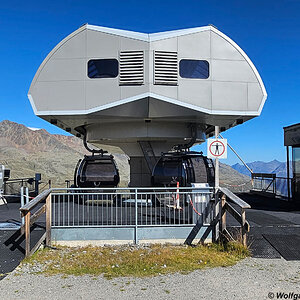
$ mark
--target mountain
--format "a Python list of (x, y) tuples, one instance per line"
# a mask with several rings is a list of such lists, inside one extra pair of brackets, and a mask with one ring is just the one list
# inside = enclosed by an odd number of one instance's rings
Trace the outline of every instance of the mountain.
[[(33, 177), (35, 173), (41, 173), (43, 182), (47, 182), (51, 180), (53, 186), (65, 186), (65, 180), (72, 180), (75, 166), (78, 160), (88, 153), (84, 147), (82, 141), (78, 137), (52, 134), (43, 129), (37, 130), (33, 130), (21, 124), (5, 120), (0, 123), (0, 164), (3, 164), (11, 170), (11, 178)], [(128, 182), (129, 178), (129, 169), (127, 156), (118, 148), (110, 146), (103, 146), (103, 148), (113, 154), (119, 167), (123, 183)]]
[[(51, 179), (53, 187), (61, 187), (65, 186), (65, 180), (72, 180), (75, 166), (78, 160), (88, 153), (84, 147), (81, 139), (71, 136), (52, 134), (43, 129), (29, 128), (21, 124), (5, 120), (0, 123), (0, 163), (11, 169), (11, 178), (33, 177), (35, 173), (42, 173), (42, 180), (45, 184)], [(225, 164), (220, 164), (220, 184), (227, 187), (244, 185), (243, 186), (247, 187), (251, 179), (247, 176), (242, 174)], [(129, 179), (129, 170), (128, 157), (117, 147), (102, 145), (102, 148), (113, 154), (120, 172), (121, 181), (120, 186), (127, 186)]]
[[(286, 163), (284, 162), (280, 162), (276, 160), (274, 160), (269, 162), (257, 161), (246, 164), (253, 170), (254, 173), (274, 173), (275, 170), (282, 171), (286, 170)], [(250, 172), (244, 165), (237, 163), (231, 166), (231, 167), (241, 173), (250, 176), (251, 174)]]

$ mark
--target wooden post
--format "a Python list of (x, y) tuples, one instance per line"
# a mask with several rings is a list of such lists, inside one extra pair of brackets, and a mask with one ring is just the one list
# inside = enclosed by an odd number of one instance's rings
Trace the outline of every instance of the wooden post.
[(51, 194), (49, 194), (46, 199), (46, 245), (51, 245)]
[(25, 215), (25, 257), (28, 257), (30, 253), (30, 221), (31, 213), (29, 210)]
[(222, 234), (226, 229), (226, 211), (225, 207), (226, 201), (226, 195), (223, 194), (221, 200), (221, 221), (220, 225), (221, 223), (220, 230)]
[(245, 211), (245, 209), (242, 209), (241, 214), (241, 228), (242, 244), (245, 246), (247, 246), (247, 238), (245, 226), (246, 222)]

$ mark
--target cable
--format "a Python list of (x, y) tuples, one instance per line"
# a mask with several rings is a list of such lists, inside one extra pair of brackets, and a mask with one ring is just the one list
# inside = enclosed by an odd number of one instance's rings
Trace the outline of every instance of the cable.
[(199, 215), (200, 216), (201, 216), (203, 215), (199, 213), (194, 206), (192, 200), (191, 196), (189, 194), (190, 202), (190, 203), (195, 213)]

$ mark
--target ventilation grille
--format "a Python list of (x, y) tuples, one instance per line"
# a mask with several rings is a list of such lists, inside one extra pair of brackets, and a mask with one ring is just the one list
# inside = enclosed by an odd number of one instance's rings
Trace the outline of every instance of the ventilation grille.
[(177, 52), (159, 51), (154, 51), (154, 84), (161, 85), (177, 85), (178, 81), (178, 71)]
[(144, 52), (142, 51), (120, 51), (119, 56), (119, 66), (120, 70), (119, 75), (119, 84), (122, 85), (142, 85), (144, 82)]

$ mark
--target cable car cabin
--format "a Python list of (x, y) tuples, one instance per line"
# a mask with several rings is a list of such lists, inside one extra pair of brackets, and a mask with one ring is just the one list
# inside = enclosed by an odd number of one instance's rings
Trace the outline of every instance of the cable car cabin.
[(215, 175), (213, 162), (205, 156), (198, 152), (169, 152), (162, 155), (156, 164), (153, 170), (152, 175), (152, 185), (156, 187), (169, 187), (176, 186), (178, 181), (181, 187), (190, 187), (192, 183), (207, 183), (211, 186), (214, 186)]
[(112, 155), (108, 156), (102, 155), (87, 155), (81, 160), (79, 160), (75, 169), (74, 179), (74, 183), (75, 187), (88, 188), (93, 188), (102, 187), (106, 188), (117, 187), (120, 181), (119, 172), (115, 161)]

